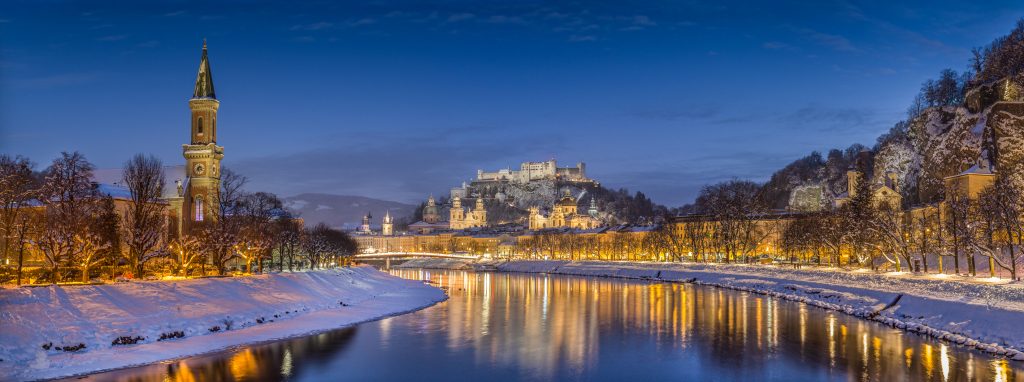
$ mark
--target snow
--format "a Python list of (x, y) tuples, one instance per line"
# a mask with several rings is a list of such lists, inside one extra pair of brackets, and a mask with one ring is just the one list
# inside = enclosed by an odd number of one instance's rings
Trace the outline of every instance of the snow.
[[(446, 299), (444, 291), (417, 281), (400, 279), (366, 266), (297, 273), (268, 274), (246, 277), (140, 282), (100, 285), (0, 289), (0, 380), (27, 380), (62, 377), (149, 363), (220, 350), (228, 347), (304, 335), (420, 309)], [(111, 345), (121, 336), (144, 338), (137, 345)], [(184, 338), (158, 341), (161, 334), (183, 331)], [(56, 348), (84, 344), (84, 349), (67, 352)], [(46, 351), (42, 346), (51, 343), (52, 347)]]
[[(1024, 317), (1024, 287), (1019, 283), (1011, 283), (1006, 279), (970, 279), (957, 276), (916, 275), (911, 273), (895, 273), (854, 272), (838, 269), (809, 268), (799, 269), (779, 266), (724, 264), (544, 261), (490, 261), (471, 264), (477, 269), (510, 272), (543, 273), (601, 277), (615, 277), (693, 283), (756, 293), (791, 300), (872, 320), (897, 328), (976, 348), (983, 351), (1024, 361), (1024, 332), (1018, 328)], [(896, 306), (874, 317), (873, 312), (891, 302), (899, 293), (904, 295)], [(430, 263), (422, 261), (412, 265), (430, 267)], [(433, 264), (442, 267), (450, 264)]]

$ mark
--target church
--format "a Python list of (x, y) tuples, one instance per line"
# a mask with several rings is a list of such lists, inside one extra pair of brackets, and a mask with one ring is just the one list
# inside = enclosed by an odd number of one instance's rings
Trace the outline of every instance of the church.
[(467, 212), (462, 206), (460, 197), (456, 196), (452, 199), (452, 206), (449, 212), (449, 228), (455, 230), (480, 227), (487, 227), (487, 212), (484, 206), (484, 202), (482, 197), (477, 197), (475, 207)]
[[(173, 191), (164, 189), (169, 208), (169, 217), (172, 235), (180, 235), (186, 232), (194, 225), (217, 219), (220, 213), (220, 190), (221, 162), (224, 156), (224, 147), (217, 145), (217, 135), (218, 131), (217, 116), (220, 101), (216, 98), (206, 43), (204, 39), (198, 72), (192, 96), (188, 103), (190, 111), (190, 142), (182, 145), (183, 156), (185, 160), (184, 171), (174, 181)], [(169, 181), (172, 174), (165, 174)]]
[(531, 230), (537, 230), (553, 228), (565, 228), (588, 229), (596, 228), (602, 225), (601, 221), (598, 217), (598, 212), (595, 198), (591, 197), (591, 202), (586, 214), (578, 213), (577, 200), (567, 190), (563, 193), (563, 197), (554, 204), (550, 213), (546, 215), (541, 213), (539, 208), (535, 206), (530, 208), (528, 220), (528, 228)]

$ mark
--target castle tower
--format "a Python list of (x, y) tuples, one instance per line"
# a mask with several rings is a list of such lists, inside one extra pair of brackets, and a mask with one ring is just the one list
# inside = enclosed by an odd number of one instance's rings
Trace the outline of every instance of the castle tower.
[(220, 212), (219, 188), (220, 184), (220, 164), (223, 157), (223, 147), (216, 144), (218, 100), (216, 99), (205, 39), (204, 40), (200, 64), (195, 84), (193, 97), (189, 101), (191, 116), (190, 143), (183, 145), (183, 155), (186, 160), (186, 184), (183, 197), (183, 207), (186, 225), (191, 222), (199, 222), (216, 219)]
[(360, 224), (359, 232), (366, 233), (370, 233), (370, 220), (372, 219), (372, 215), (369, 211), (362, 219), (361, 226)]
[(382, 235), (389, 236), (393, 235), (393, 220), (388, 210), (385, 215), (382, 222)]

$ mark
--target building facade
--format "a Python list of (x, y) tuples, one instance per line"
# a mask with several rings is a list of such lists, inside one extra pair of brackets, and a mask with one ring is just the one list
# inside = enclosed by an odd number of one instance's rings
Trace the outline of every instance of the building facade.
[(477, 198), (475, 206), (472, 210), (466, 211), (462, 206), (460, 197), (454, 197), (452, 200), (452, 206), (449, 212), (449, 229), (458, 230), (470, 228), (483, 227), (487, 226), (487, 212), (482, 198)]
[(208, 55), (207, 46), (204, 40), (199, 68), (192, 97), (189, 101), (190, 114), (190, 143), (182, 145), (183, 155), (186, 162), (182, 179), (175, 179), (176, 196), (167, 197), (172, 216), (180, 222), (177, 226), (177, 235), (186, 231), (195, 224), (216, 219), (220, 214), (220, 196), (221, 162), (224, 156), (224, 147), (217, 145), (217, 135), (218, 131), (217, 116), (219, 108), (219, 101), (216, 97)]
[(538, 207), (533, 207), (529, 208), (528, 225), (529, 230), (537, 230), (553, 228), (562, 228), (591, 229), (599, 227), (602, 223), (597, 217), (597, 208), (595, 199), (592, 197), (590, 207), (587, 214), (578, 213), (577, 200), (566, 192), (561, 199), (552, 206), (550, 213), (543, 215)]
[(539, 180), (560, 180), (576, 182), (592, 182), (592, 180), (586, 177), (585, 163), (581, 162), (577, 163), (575, 167), (567, 167), (559, 168), (555, 159), (550, 160), (541, 162), (524, 162), (520, 164), (519, 170), (506, 169), (502, 169), (495, 172), (486, 172), (483, 170), (478, 170), (475, 182), (482, 182), (505, 181), (521, 184)]

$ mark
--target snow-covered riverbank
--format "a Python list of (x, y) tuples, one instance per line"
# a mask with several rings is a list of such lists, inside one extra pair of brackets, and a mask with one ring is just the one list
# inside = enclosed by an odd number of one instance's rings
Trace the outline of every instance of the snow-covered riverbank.
[[(997, 284), (895, 274), (882, 274), (811, 268), (802, 269), (757, 265), (663, 263), (538, 261), (435, 263), (428, 259), (419, 259), (400, 265), (406, 267), (491, 270), (507, 272), (545, 273), (603, 277), (614, 277), (694, 283), (751, 292), (804, 303), (869, 319), (912, 332), (923, 334), (1019, 360), (1024, 360), (1024, 331), (1020, 326), (1024, 319), (1024, 287), (1020, 284)], [(901, 298), (893, 307), (876, 315), (872, 314), (902, 294)]]
[(213, 278), (167, 282), (136, 282), (113, 285), (0, 289), (0, 380), (25, 380), (60, 377), (154, 362), (213, 351), (242, 344), (274, 340), (332, 329), (424, 308), (447, 298), (442, 290), (416, 281), (401, 279), (365, 266), (342, 269), (229, 278)]

